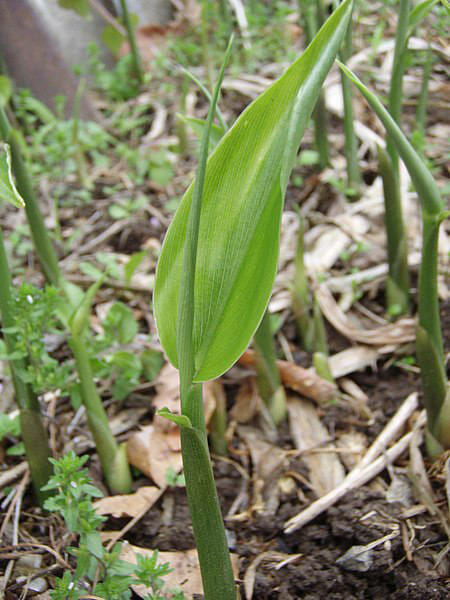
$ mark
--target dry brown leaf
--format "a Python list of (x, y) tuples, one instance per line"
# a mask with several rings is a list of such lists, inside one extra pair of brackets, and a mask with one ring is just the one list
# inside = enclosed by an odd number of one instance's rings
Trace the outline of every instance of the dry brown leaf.
[(253, 509), (257, 511), (266, 513), (270, 515), (275, 514), (279, 504), (279, 495), (280, 489), (278, 485), (278, 481), (287, 464), (286, 454), (284, 450), (275, 445), (269, 443), (262, 438), (262, 434), (260, 430), (249, 426), (240, 426), (238, 429), (239, 436), (246, 442), (252, 459), (254, 488)]
[(134, 517), (141, 513), (145, 508), (150, 509), (151, 507), (161, 495), (161, 489), (153, 486), (145, 486), (138, 489), (136, 493), (123, 495), (118, 495), (102, 498), (94, 502), (94, 507), (97, 513), (101, 515), (110, 515), (116, 518), (127, 517)]
[[(306, 400), (290, 396), (288, 400), (288, 411), (291, 436), (296, 448), (305, 453), (302, 458), (308, 467), (310, 474), (310, 482), (319, 497), (333, 489), (345, 479), (345, 472), (337, 453), (328, 450), (333, 450), (332, 445), (324, 443), (330, 440), (330, 434), (320, 420), (312, 403)], [(319, 453), (308, 453), (308, 450), (318, 449)]]
[(180, 436), (178, 429), (167, 431), (163, 431), (155, 427), (157, 426), (150, 425), (137, 432), (130, 437), (127, 443), (127, 451), (130, 464), (136, 467), (157, 484), (161, 488), (165, 488), (167, 484), (166, 479), (166, 473), (169, 468), (173, 469), (178, 473), (182, 467)]
[[(164, 578), (165, 584), (163, 592), (167, 593), (170, 589), (180, 588), (188, 598), (192, 598), (194, 594), (202, 594), (203, 592), (199, 563), (198, 564), (197, 550), (194, 549), (183, 552), (177, 551), (170, 552), (158, 551), (158, 563), (169, 563), (173, 570)], [(153, 550), (142, 548), (127, 543), (123, 544), (120, 559), (136, 564), (136, 554), (141, 554), (145, 556), (153, 556)], [(144, 586), (139, 585), (132, 586), (133, 591), (140, 596), (143, 597), (151, 591)], [(238, 574), (237, 556), (232, 554), (231, 557), (233, 571), (236, 577)]]
[(255, 378), (249, 377), (242, 382), (235, 399), (233, 406), (230, 411), (230, 417), (238, 423), (247, 423), (255, 417), (258, 411), (259, 403), (258, 392), (255, 383)]

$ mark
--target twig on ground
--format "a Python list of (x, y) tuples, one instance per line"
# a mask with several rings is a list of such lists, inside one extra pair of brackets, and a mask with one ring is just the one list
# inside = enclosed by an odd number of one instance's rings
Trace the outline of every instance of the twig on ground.
[[(393, 446), (387, 451), (387, 446), (398, 434), (418, 406), (417, 394), (415, 393), (407, 397), (405, 401), (373, 443), (357, 466), (349, 472), (344, 481), (333, 490), (320, 498), (298, 514), (285, 523), (285, 533), (292, 533), (306, 524), (333, 505), (348, 492), (363, 485), (372, 479), (388, 465), (395, 461), (408, 447), (414, 432), (407, 433)], [(424, 426), (426, 418), (423, 410), (415, 427)]]
[(0, 474), (0, 489), (10, 484), (23, 474), (28, 470), (28, 465), (26, 461), (23, 462), (10, 468), (6, 471)]

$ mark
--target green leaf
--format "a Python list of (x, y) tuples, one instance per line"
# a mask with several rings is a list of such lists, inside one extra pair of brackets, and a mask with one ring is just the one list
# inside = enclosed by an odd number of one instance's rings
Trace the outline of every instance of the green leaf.
[(130, 344), (134, 339), (138, 330), (138, 326), (132, 310), (128, 306), (121, 302), (116, 302), (110, 308), (103, 324), (105, 331), (107, 331), (121, 344)]
[(119, 51), (126, 38), (117, 28), (110, 24), (103, 29), (101, 36), (101, 40), (103, 43), (115, 56), (119, 56)]
[(430, 11), (433, 7), (439, 0), (424, 0), (415, 6), (409, 15), (408, 20), (408, 38), (412, 35), (415, 29)]
[(15, 185), (13, 176), (10, 149), (9, 145), (4, 143), (0, 149), (0, 199), (13, 205), (19, 208), (25, 207), (25, 203), (22, 197), (19, 193)]
[(78, 14), (83, 17), (89, 16), (90, 12), (90, 7), (89, 0), (58, 0), (58, 4), (63, 8), (72, 10)]
[(180, 427), (184, 427), (189, 429), (193, 429), (190, 419), (186, 415), (182, 415), (176, 414), (171, 412), (168, 408), (165, 407), (159, 410), (158, 410), (156, 414), (169, 420), (176, 424)]
[(0, 75), (0, 108), (4, 108), (9, 101), (12, 93), (12, 86), (11, 81), (8, 77), (4, 75)]
[(162, 353), (157, 350), (153, 349), (148, 349), (143, 351), (141, 355), (141, 359), (143, 374), (146, 380), (150, 382), (154, 381), (159, 373), (164, 363), (164, 358)]
[[(200, 139), (203, 134), (203, 131), (206, 124), (206, 120), (187, 116), (181, 114), (177, 114), (177, 118), (186, 124), (189, 125), (198, 138)], [(214, 149), (217, 145), (225, 133), (225, 130), (221, 127), (217, 125), (213, 124), (211, 130), (210, 138), (211, 142), (211, 147)]]
[[(285, 190), (301, 139), (324, 80), (341, 44), (352, 9), (352, 0), (345, 0), (325, 24), (309, 47), (287, 72), (249, 106), (225, 135), (208, 160), (201, 212), (195, 275), (193, 335), (195, 370), (194, 381), (201, 381), (217, 377), (232, 365), (246, 348), (262, 317), (270, 296), (277, 265), (281, 216)], [(184, 196), (166, 236), (157, 269), (154, 300), (157, 325), (162, 344), (171, 362), (177, 367), (177, 319), (181, 277), (183, 269), (187, 222), (192, 200), (193, 185)]]
[(148, 253), (147, 249), (142, 251), (139, 251), (131, 255), (127, 263), (123, 267), (125, 279), (126, 283), (129, 284), (136, 270), (144, 258)]

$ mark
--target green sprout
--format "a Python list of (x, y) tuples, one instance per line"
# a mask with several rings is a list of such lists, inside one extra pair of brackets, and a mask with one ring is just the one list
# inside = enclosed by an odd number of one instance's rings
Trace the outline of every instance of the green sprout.
[(424, 394), (424, 402), (427, 413), (427, 449), (432, 456), (450, 448), (450, 400), (449, 387), (445, 372), (445, 365), (442, 336), (440, 321), (437, 283), (438, 275), (438, 242), (440, 225), (450, 212), (446, 210), (437, 185), (430, 172), (390, 114), (375, 95), (344, 65), (340, 64), (341, 69), (359, 89), (383, 124), (391, 138), (408, 171), (419, 198), (422, 210), (422, 254), (419, 275), (418, 298), (418, 324), (416, 334), (416, 349), (418, 362), (420, 367)]
[(125, 493), (131, 489), (131, 474), (127, 460), (125, 447), (117, 444), (112, 434), (107, 415), (102, 403), (94, 380), (84, 336), (90, 309), (94, 296), (102, 281), (96, 282), (85, 294), (76, 286), (65, 280), (60, 269), (57, 256), (43, 219), (33, 187), (28, 167), (22, 156), (18, 133), (10, 125), (3, 106), (0, 106), (0, 136), (11, 146), (10, 169), (15, 175), (18, 191), (25, 202), (25, 211), (30, 228), (35, 249), (47, 280), (55, 287), (63, 291), (68, 301), (59, 316), (71, 333), (70, 344), (73, 351), (81, 385), (81, 396), (87, 412), (88, 423), (95, 441), (104, 473), (109, 486), (113, 491)]
[(307, 49), (284, 74), (246, 109), (220, 142), (207, 161), (209, 131), (211, 127), (224, 68), (215, 89), (202, 142), (197, 177), (183, 198), (166, 236), (157, 267), (154, 297), (155, 316), (161, 343), (171, 362), (180, 370), (181, 416), (164, 411), (164, 415), (180, 426), (186, 486), (206, 600), (235, 600), (236, 593), (223, 522), (210, 463), (202, 401), (202, 382), (220, 376), (234, 363), (246, 348), (261, 320), (266, 309), (275, 277), (279, 248), (280, 226), (284, 195), (300, 142), (325, 78), (334, 60), (346, 30), (352, 9), (352, 0), (345, 0), (323, 26)]
[[(0, 276), (2, 284), (0, 286), (0, 309), (5, 347), (8, 357), (17, 403), (20, 413), (20, 427), (34, 487), (38, 500), (42, 504), (46, 496), (41, 490), (42, 486), (46, 483), (51, 471), (48, 460), (51, 455), (45, 428), (43, 423), (38, 399), (32, 388), (31, 384), (25, 381), (22, 375), (28, 371), (27, 357), (15, 347), (15, 340), (13, 334), (16, 325), (12, 303), (13, 293), (11, 276), (4, 244), (2, 231), (0, 227)], [(0, 199), (16, 206), (22, 207), (24, 202), (15, 185), (12, 174), (12, 162), (9, 147), (4, 143), (0, 159)]]

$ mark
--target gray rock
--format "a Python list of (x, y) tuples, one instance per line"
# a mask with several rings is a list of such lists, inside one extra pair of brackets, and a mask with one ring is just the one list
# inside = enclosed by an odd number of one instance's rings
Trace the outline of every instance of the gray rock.
[[(55, 0), (0, 0), (0, 52), (9, 74), (18, 86), (29, 88), (36, 97), (52, 108), (54, 96), (63, 95), (67, 98), (67, 114), (71, 114), (73, 100), (78, 84), (78, 80), (73, 73), (72, 68), (86, 59), (86, 49), (88, 42), (97, 40), (103, 24), (93, 17), (89, 20), (82, 17), (71, 11), (60, 8)], [(88, 98), (82, 100), (81, 113), (84, 118), (95, 118), (95, 111)]]

